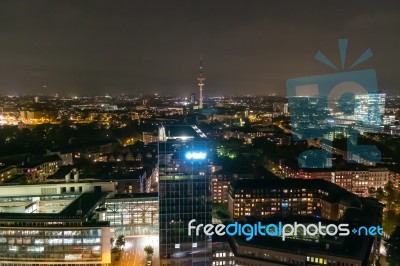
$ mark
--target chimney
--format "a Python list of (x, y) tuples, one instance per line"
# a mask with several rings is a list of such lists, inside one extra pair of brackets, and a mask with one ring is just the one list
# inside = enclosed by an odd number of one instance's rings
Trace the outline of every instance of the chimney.
[(76, 173), (75, 171), (74, 178), (74, 182), (77, 183), (79, 182), (79, 171), (77, 171)]
[(69, 173), (65, 175), (65, 181), (66, 183), (70, 183), (71, 181), (71, 173)]
[(100, 207), (95, 210), (95, 211), (97, 215), (97, 221), (106, 221), (106, 208), (104, 207)]

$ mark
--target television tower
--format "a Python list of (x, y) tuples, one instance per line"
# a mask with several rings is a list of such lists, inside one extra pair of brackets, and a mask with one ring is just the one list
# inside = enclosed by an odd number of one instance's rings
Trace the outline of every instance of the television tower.
[(203, 58), (204, 57), (200, 56), (200, 63), (199, 70), (199, 74), (197, 79), (199, 83), (198, 82), (199, 88), (199, 109), (202, 109), (203, 107), (203, 92), (204, 80), (206, 79), (203, 70)]

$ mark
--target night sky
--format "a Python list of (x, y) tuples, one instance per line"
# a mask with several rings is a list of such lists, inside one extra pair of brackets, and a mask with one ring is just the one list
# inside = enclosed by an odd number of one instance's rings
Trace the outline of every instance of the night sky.
[(347, 62), (349, 67), (368, 47), (372, 49), (374, 56), (354, 69), (376, 68), (380, 89), (391, 94), (400, 93), (400, 1), (352, 1), (348, 0), (324, 1), (211, 0), (153, 1), (149, 0), (137, 1), (94, 1), (82, 0), (76, 1), (0, 0), (0, 94), (34, 94), (38, 93), (70, 95), (100, 95), (122, 93), (132, 95), (156, 93), (185, 96), (197, 90), (196, 78), (200, 54), (204, 55), (205, 75), (205, 96), (250, 94), (263, 95), (274, 93), (285, 95), (285, 81), (289, 78), (338, 72), (313, 59), (319, 49), (339, 66), (340, 62), (337, 38), (349, 38)]

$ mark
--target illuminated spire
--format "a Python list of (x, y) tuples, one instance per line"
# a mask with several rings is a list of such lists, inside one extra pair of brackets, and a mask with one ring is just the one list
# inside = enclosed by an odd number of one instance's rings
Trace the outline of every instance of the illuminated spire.
[(203, 58), (201, 54), (200, 59), (199, 73), (198, 77), (199, 93), (199, 109), (202, 109), (203, 107), (203, 92), (204, 80), (206, 79), (203, 70)]

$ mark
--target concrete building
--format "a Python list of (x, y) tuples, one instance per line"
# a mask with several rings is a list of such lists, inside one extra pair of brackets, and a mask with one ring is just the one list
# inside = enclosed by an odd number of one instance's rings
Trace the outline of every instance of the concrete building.
[(295, 215), (318, 216), (323, 218), (337, 221), (344, 213), (347, 208), (359, 208), (362, 204), (357, 196), (334, 184), (325, 180), (315, 179), (300, 180), (298, 179), (278, 179), (272, 180), (254, 179), (252, 180), (238, 180), (232, 183), (230, 187), (228, 207), (229, 213), (232, 220), (244, 220), (247, 216), (256, 217), (265, 217), (270, 215), (291, 216)]
[(17, 167), (17, 174), (24, 175), (27, 183), (44, 182), (48, 176), (52, 175), (57, 172), (58, 168), (61, 166), (62, 162), (61, 158), (57, 155), (50, 155), (42, 158), (41, 160), (33, 162), (29, 162), (23, 163)]
[[(268, 236), (256, 236), (250, 241), (246, 241), (244, 237), (229, 237), (228, 242), (232, 250), (225, 253), (234, 255), (234, 265), (241, 266), (249, 265), (258, 266), (309, 265), (324, 265), (337, 266), (342, 265), (365, 266), (374, 265), (379, 255), (379, 248), (380, 238), (375, 237), (352, 235), (344, 237), (332, 237), (320, 235), (316, 235), (312, 237), (304, 237), (304, 235), (299, 235), (295, 238), (289, 238), (283, 241), (278, 237)], [(332, 224), (332, 221), (316, 219), (311, 217), (296, 217), (296, 221), (306, 224), (321, 222), (322, 225)], [(212, 263), (214, 265), (229, 265), (233, 259), (229, 256), (225, 256), (226, 262), (221, 264)], [(280, 221), (289, 223), (294, 222), (281, 218)], [(380, 215), (371, 214), (375, 218)], [(269, 221), (264, 222), (269, 223)]]
[(0, 264), (12, 266), (17, 265), (35, 265), (39, 266), (50, 265), (83, 265), (92, 266), (109, 265), (111, 261), (110, 224), (104, 220), (97, 210), (101, 207), (108, 193), (104, 192), (85, 193), (77, 195), (52, 195), (45, 193), (37, 195), (33, 195), (31, 190), (31, 196), (9, 196), (0, 198)]
[[(273, 224), (294, 224), (295, 222), (306, 225), (313, 224), (348, 224), (350, 228), (367, 227), (381, 225), (382, 221), (383, 205), (373, 198), (361, 198), (328, 181), (308, 179), (303, 180), (289, 179), (256, 179), (252, 180), (238, 180), (230, 184), (229, 211), (232, 219), (240, 224), (254, 225), (260, 223), (264, 225)], [(252, 240), (247, 240), (245, 235), (225, 236), (225, 240), (217, 241), (219, 246), (226, 247), (213, 249), (213, 265), (261, 266), (268, 265), (342, 265), (365, 266), (373, 265), (379, 259), (379, 250), (381, 239), (379, 235), (371, 236), (364, 234), (352, 234), (341, 236), (330, 236), (326, 234), (306, 234), (300, 232), (296, 235), (291, 235), (284, 241), (278, 236), (254, 234)], [(226, 248), (229, 243), (230, 250)], [(232, 252), (234, 262), (232, 262)]]
[(219, 175), (214, 175), (211, 179), (211, 198), (214, 204), (215, 203), (228, 203), (229, 193), (229, 186), (232, 180), (232, 179), (229, 178), (225, 176)]
[(1, 166), (0, 164), (0, 184), (1, 184), (11, 179), (17, 174), (17, 170), (16, 166), (12, 165), (7, 166), (5, 165)]
[(386, 167), (370, 167), (361, 165), (347, 166), (340, 168), (316, 169), (303, 169), (282, 164), (279, 167), (282, 173), (285, 178), (314, 179), (322, 179), (333, 183), (340, 186), (353, 193), (360, 196), (368, 196), (368, 189), (372, 187), (372, 188), (376, 189), (380, 187), (384, 188), (388, 181), (390, 180), (397, 184), (395, 172), (391, 171)]
[(24, 109), (20, 111), (20, 120), (25, 124), (36, 125), (34, 124), (50, 123), (55, 121), (58, 117), (58, 111), (56, 110), (40, 110), (28, 109)]
[(158, 140), (158, 134), (155, 132), (143, 132), (142, 135), (142, 140), (145, 145), (148, 145), (150, 143), (157, 142)]

